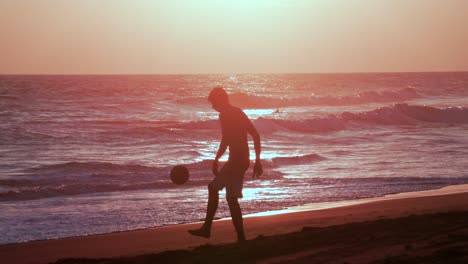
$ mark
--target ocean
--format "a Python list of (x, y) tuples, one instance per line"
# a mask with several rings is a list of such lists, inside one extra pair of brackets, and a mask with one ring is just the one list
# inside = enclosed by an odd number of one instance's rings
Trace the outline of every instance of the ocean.
[[(36, 75), (0, 75), (0, 244), (4, 244), (132, 230), (200, 221), (204, 219), (207, 199), (207, 185), (211, 178), (211, 165), (221, 138), (218, 116), (207, 100), (208, 93), (215, 85), (221, 85), (229, 92), (232, 104), (241, 107), (251, 119), (261, 135), (264, 175), (259, 179), (252, 180), (252, 165), (246, 173), (243, 198), (240, 202), (244, 214), (276, 210), (310, 203), (359, 199), (403, 192), (434, 189), (449, 185), (468, 184), (468, 72), (446, 72), (441, 73), (279, 74), (227, 75)], [(171, 167), (182, 164), (190, 169), (190, 182), (180, 186), (173, 184), (168, 177)], [(222, 191), (217, 217), (229, 217), (229, 211)], [(253, 143), (250, 139), (251, 159), (254, 159)]]

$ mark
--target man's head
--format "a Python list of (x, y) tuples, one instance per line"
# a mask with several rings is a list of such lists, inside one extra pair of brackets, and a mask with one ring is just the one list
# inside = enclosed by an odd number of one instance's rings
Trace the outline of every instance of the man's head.
[(212, 106), (216, 111), (221, 112), (221, 111), (224, 107), (229, 105), (229, 100), (228, 95), (224, 89), (220, 86), (216, 86), (210, 93), (208, 97), (209, 102), (211, 102)]

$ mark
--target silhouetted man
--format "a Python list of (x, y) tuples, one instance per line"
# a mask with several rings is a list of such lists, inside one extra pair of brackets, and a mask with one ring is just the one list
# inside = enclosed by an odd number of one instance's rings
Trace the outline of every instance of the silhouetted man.
[[(219, 118), (221, 123), (222, 137), (219, 148), (212, 166), (212, 171), (215, 177), (208, 185), (209, 193), (207, 212), (204, 224), (200, 229), (192, 230), (188, 230), (192, 235), (210, 238), (212, 223), (218, 206), (219, 198), (219, 191), (226, 187), (226, 197), (239, 243), (245, 241), (245, 236), (241, 209), (237, 198), (242, 198), (242, 194), (243, 180), (245, 172), (248, 168), (250, 163), (247, 133), (253, 137), (256, 157), (253, 174), (253, 177), (259, 177), (263, 172), (260, 160), (261, 147), (260, 140), (260, 136), (250, 120), (242, 110), (230, 104), (228, 96), (225, 90), (220, 87), (215, 87), (210, 93), (208, 99), (211, 103), (213, 108), (220, 113)], [(229, 146), (229, 157), (227, 162), (218, 173), (218, 160), (225, 152)]]

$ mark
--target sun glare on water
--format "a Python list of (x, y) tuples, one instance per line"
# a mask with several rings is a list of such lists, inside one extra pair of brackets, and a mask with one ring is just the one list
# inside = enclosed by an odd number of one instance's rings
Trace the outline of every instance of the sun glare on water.
[(267, 117), (275, 113), (275, 110), (271, 109), (246, 109), (244, 110), (245, 114), (250, 118), (248, 119), (254, 120), (260, 117)]

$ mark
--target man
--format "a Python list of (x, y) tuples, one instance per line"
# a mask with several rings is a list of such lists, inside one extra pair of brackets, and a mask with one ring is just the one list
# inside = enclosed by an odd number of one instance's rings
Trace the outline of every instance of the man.
[[(219, 118), (221, 123), (222, 137), (219, 148), (212, 166), (212, 172), (216, 177), (208, 184), (209, 194), (207, 212), (204, 224), (200, 229), (193, 230), (189, 230), (190, 234), (207, 238), (211, 237), (210, 236), (212, 224), (218, 205), (219, 199), (219, 191), (226, 187), (226, 197), (229, 207), (232, 219), (237, 235), (238, 242), (242, 242), (246, 241), (243, 225), (242, 212), (237, 198), (242, 198), (242, 188), (244, 175), (250, 164), (247, 134), (250, 134), (253, 138), (256, 157), (253, 173), (253, 178), (260, 176), (263, 172), (260, 160), (261, 145), (260, 144), (260, 136), (250, 120), (242, 110), (230, 104), (228, 96), (225, 90), (220, 87), (215, 87), (210, 93), (208, 99), (211, 103), (213, 108), (220, 113)], [(229, 157), (227, 163), (218, 172), (218, 163), (219, 159), (225, 152), (229, 146)]]

